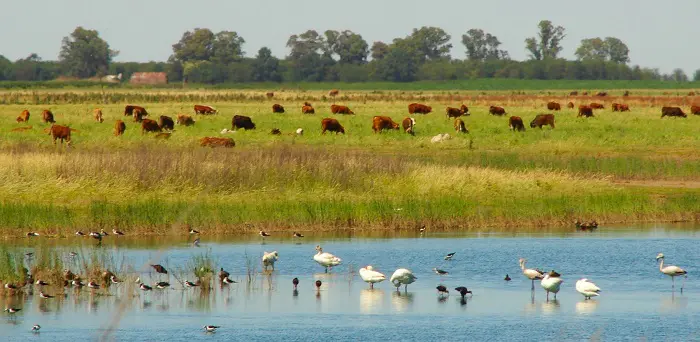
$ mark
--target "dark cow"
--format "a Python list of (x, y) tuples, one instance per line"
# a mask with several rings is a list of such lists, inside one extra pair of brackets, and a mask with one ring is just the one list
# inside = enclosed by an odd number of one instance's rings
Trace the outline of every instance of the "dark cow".
[(586, 91), (585, 91), (581, 94), (584, 96), (588, 96), (588, 92)]
[(390, 117), (386, 116), (375, 116), (374, 115), (373, 120), (372, 128), (375, 134), (376, 133), (383, 131), (381, 130), (390, 129), (399, 129), (399, 124), (393, 121)]
[(140, 106), (132, 105), (126, 105), (125, 107), (124, 116), (133, 116), (133, 111), (136, 109), (140, 109), (143, 114), (144, 115), (148, 115), (148, 114), (145, 108)]
[(284, 113), (285, 111), (283, 106), (279, 104), (274, 104), (272, 107), (272, 112), (275, 113)]
[(621, 112), (630, 111), (629, 106), (625, 104), (613, 103), (611, 106), (613, 112)]
[(574, 103), (572, 102), (570, 102), (567, 104), (567, 108), (572, 109), (575, 107)]
[(282, 134), (281, 130), (277, 128), (273, 128), (272, 130), (271, 128), (270, 134), (273, 135), (280, 135)]
[(593, 110), (590, 106), (583, 105), (580, 105), (578, 110), (578, 114), (577, 117), (594, 117)]
[(328, 94), (330, 97), (334, 97), (338, 95), (339, 94), (339, 90), (335, 89), (332, 90), (328, 92), (330, 93)]
[(542, 126), (549, 125), (552, 129), (555, 128), (555, 118), (553, 114), (538, 114), (532, 121), (530, 124), (531, 129), (532, 128), (539, 127), (541, 130)]
[(496, 106), (490, 106), (489, 109), (489, 113), (493, 115), (496, 115), (501, 116), (506, 114), (506, 112), (504, 108)]
[(675, 117), (679, 117), (686, 118), (687, 116), (682, 110), (681, 108), (677, 107), (662, 107), (662, 119), (664, 116)]
[(114, 130), (114, 134), (115, 136), (119, 136), (123, 135), (126, 129), (126, 125), (125, 124), (122, 120), (117, 120), (115, 123)]
[(547, 109), (550, 110), (558, 111), (561, 110), (561, 106), (559, 103), (555, 102), (548, 102), (547, 105)]
[(595, 102), (589, 105), (590, 108), (595, 109), (604, 109), (604, 105), (599, 103), (595, 103)]
[(576, 96), (578, 95), (578, 91), (572, 91), (568, 94), (571, 96)]
[(608, 93), (606, 92), (599, 92), (594, 96), (600, 97), (604, 97), (608, 95)]
[(459, 108), (447, 107), (446, 110), (446, 114), (448, 119), (453, 117), (456, 118), (464, 115), (466, 116), (470, 115), (468, 107), (463, 104)]
[(235, 143), (233, 139), (231, 138), (209, 137), (204, 137), (200, 139), (200, 146), (205, 147), (229, 147), (227, 148), (235, 147)]
[(356, 114), (346, 106), (335, 105), (331, 105), (331, 112), (334, 114)]
[(467, 129), (463, 120), (459, 118), (456, 118), (454, 122), (454, 128), (456, 131), (457, 132), (465, 133), (469, 133), (468, 129)]
[(204, 105), (194, 105), (194, 110), (195, 114), (217, 114), (217, 110), (214, 108), (210, 106)]
[(16, 118), (16, 122), (19, 123), (24, 122), (28, 122), (28, 121), (30, 117), (30, 112), (26, 109), (21, 112), (21, 114)]
[(412, 103), (408, 105), (408, 110), (409, 114), (427, 114), (431, 112), (432, 111), (432, 107), (425, 105), (417, 103)]
[(700, 106), (696, 105), (692, 105), (691, 108), (691, 114), (698, 115), (700, 115)]
[(525, 127), (521, 117), (515, 116), (511, 116), (509, 119), (509, 128), (514, 131), (525, 131)]
[(94, 108), (93, 115), (96, 122), (102, 123), (103, 121), (103, 114), (100, 108), (96, 108), (95, 110)]
[(143, 119), (141, 123), (142, 131), (142, 135), (148, 132), (162, 132), (162, 129), (155, 120), (147, 119)]
[(622, 96), (624, 97), (628, 97), (630, 94), (631, 93), (627, 90), (625, 91), (624, 92)]
[(136, 122), (141, 122), (147, 114), (143, 112), (143, 110), (139, 108), (136, 108), (132, 111), (133, 115), (133, 121)]
[(235, 115), (232, 120), (232, 130), (237, 130), (235, 129), (242, 128), (246, 130), (255, 129), (256, 129), (256, 126), (252, 121), (250, 117), (241, 115)]
[(168, 116), (161, 115), (159, 118), (158, 124), (161, 129), (172, 130), (174, 129), (174, 122), (172, 118)]
[(183, 114), (178, 114), (177, 116), (176, 123), (179, 125), (190, 126), (195, 124), (195, 121), (191, 116)]
[(338, 133), (345, 133), (345, 131), (343, 127), (338, 121), (338, 120), (331, 118), (324, 118), (321, 123), (322, 127), (322, 134), (325, 134), (327, 130), (328, 131)]
[(414, 127), (416, 123), (415, 119), (410, 117), (407, 117), (403, 119), (402, 124), (403, 131), (410, 134), (415, 136)]
[(64, 139), (67, 143), (67, 145), (71, 145), (71, 129), (66, 126), (57, 125), (53, 124), (49, 130), (49, 134), (53, 139), (53, 144), (55, 145), (57, 139), (60, 139), (63, 145)]
[(45, 123), (55, 123), (54, 117), (53, 113), (49, 110), (43, 110), (42, 113), (42, 121)]
[(267, 98), (270, 99), (274, 97), (274, 92), (267, 92), (266, 95)]

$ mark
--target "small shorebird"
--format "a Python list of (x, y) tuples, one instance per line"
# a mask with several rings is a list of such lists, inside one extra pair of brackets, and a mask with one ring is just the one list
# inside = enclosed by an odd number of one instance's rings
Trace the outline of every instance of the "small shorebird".
[(321, 290), (320, 289), (322, 285), (322, 281), (320, 280), (316, 280), (315, 283), (316, 289), (317, 287), (317, 292)]
[(29, 232), (25, 235), (28, 237), (34, 237), (39, 236), (39, 233), (33, 232)]
[(220, 272), (218, 274), (220, 281), (223, 282), (225, 278), (228, 278), (230, 274), (222, 268), (220, 268)]
[(193, 235), (196, 234), (200, 234), (200, 232), (194, 229), (190, 228), (189, 230), (189, 234)]
[(90, 232), (89, 235), (91, 237), (97, 240), (98, 240), (98, 245), (101, 245), (102, 241), (102, 235), (100, 233), (96, 232)]
[(199, 284), (189, 281), (186, 280), (184, 283), (185, 286), (188, 287), (195, 287), (199, 286)]
[(70, 257), (74, 258), (78, 256), (78, 253), (74, 252), (70, 252), (69, 255)]
[(31, 331), (35, 333), (38, 333), (41, 328), (41, 326), (37, 324), (32, 327)]
[(467, 294), (472, 295), (472, 291), (469, 290), (465, 287), (461, 286), (454, 289), (459, 292), (461, 295), (463, 299), (464, 299)]
[(155, 283), (155, 286), (159, 289), (164, 289), (169, 287), (170, 285), (170, 283), (163, 281)]
[(216, 330), (216, 329), (220, 328), (220, 326), (206, 325), (203, 328), (206, 332), (211, 333), (215, 332)]
[(75, 234), (77, 236), (86, 236), (84, 235), (86, 234), (81, 231), (76, 231)]
[(200, 238), (198, 237), (192, 242), (194, 243), (192, 243), (194, 247), (200, 247)]
[(14, 314), (22, 310), (21, 308), (15, 308), (9, 307), (11, 308), (7, 308), (3, 310), (11, 314)]
[(426, 227), (424, 224), (419, 230), (420, 233), (422, 234), (426, 232)]
[(113, 275), (111, 275), (110, 278), (111, 283), (114, 284), (118, 284), (122, 282)]
[(116, 229), (113, 229), (112, 232), (115, 235), (120, 236), (124, 236), (125, 234), (123, 232)]
[(7, 289), (16, 290), (18, 288), (15, 284), (7, 283), (3, 286)]
[(507, 273), (504, 279), (506, 281), (511, 281), (511, 279)]
[(80, 288), (84, 286), (86, 285), (79, 280), (75, 280), (75, 279), (70, 283), (75, 287)]
[(292, 281), (294, 289), (295, 291), (297, 288), (299, 283), (299, 279), (295, 277)]
[(37, 280), (35, 283), (35, 285), (42, 286), (46, 286), (50, 285), (50, 284), (42, 280)]
[(444, 260), (451, 260), (456, 253), (454, 252), (450, 253), (448, 253), (444, 258)]
[(304, 236), (304, 235), (297, 232), (294, 232), (293, 235), (294, 238), (303, 238)]
[(438, 295), (442, 296), (447, 295), (449, 295), (449, 292), (447, 288), (443, 285), (438, 285), (436, 288), (438, 292)]
[(153, 288), (145, 284), (141, 283), (139, 286), (140, 289), (144, 291), (151, 291), (152, 289)]
[(446, 271), (440, 269), (434, 268), (433, 269), (433, 270), (436, 274), (441, 275), (447, 275), (450, 274)]
[[(659, 267), (660, 272), (667, 275), (671, 277), (672, 281), (672, 289), (675, 289), (675, 277), (683, 275), (687, 278), (687, 272), (680, 267), (671, 265), (664, 267), (664, 259), (665, 257), (663, 253), (659, 253), (656, 258), (656, 261), (661, 260)], [(681, 287), (681, 291), (682, 293), (684, 285), (685, 279)]]
[(161, 265), (157, 264), (154, 265), (152, 264), (149, 266), (153, 267), (156, 272), (162, 274), (168, 274), (168, 272), (166, 268)]
[(228, 277), (223, 278), (222, 283), (226, 284), (230, 284), (237, 283), (236, 281), (232, 280), (227, 276)]
[(103, 236), (108, 236), (109, 234), (103, 229), (101, 229), (100, 234)]
[(100, 287), (100, 285), (93, 281), (89, 281), (91, 282), (88, 282), (87, 286), (92, 289), (99, 289)]
[(40, 297), (46, 299), (54, 298), (55, 296), (45, 294), (42, 290), (40, 293)]
[(260, 230), (259, 233), (260, 236), (264, 238), (267, 237), (271, 236), (270, 234), (264, 231)]

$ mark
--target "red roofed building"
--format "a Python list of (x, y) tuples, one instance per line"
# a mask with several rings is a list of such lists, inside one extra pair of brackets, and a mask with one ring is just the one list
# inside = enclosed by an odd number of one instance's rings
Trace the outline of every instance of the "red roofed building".
[(130, 84), (167, 84), (167, 74), (164, 72), (136, 72), (131, 75), (130, 80)]

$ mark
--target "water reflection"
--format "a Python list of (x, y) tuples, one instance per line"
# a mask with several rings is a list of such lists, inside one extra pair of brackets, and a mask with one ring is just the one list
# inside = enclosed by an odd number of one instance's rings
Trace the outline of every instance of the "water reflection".
[(672, 292), (671, 296), (662, 299), (661, 304), (661, 308), (663, 312), (670, 312), (681, 311), (687, 308), (689, 300), (686, 296), (681, 295), (677, 295)]
[(594, 300), (590, 299), (592, 300), (583, 300), (579, 302), (576, 303), (575, 309), (577, 314), (585, 315), (590, 314), (596, 311), (598, 304), (598, 300)]
[(560, 309), (560, 304), (559, 300), (555, 299), (553, 300), (546, 301), (541, 304), (542, 313), (548, 315), (557, 313)]
[(414, 294), (405, 292), (403, 293), (399, 291), (392, 291), (392, 296), (391, 300), (394, 310), (398, 312), (405, 312), (412, 311), (412, 309), (414, 298)]
[(361, 290), (360, 295), (360, 311), (365, 314), (379, 312), (381, 311), (382, 307), (383, 300), (385, 293), (383, 289), (376, 288), (372, 289), (365, 289)]

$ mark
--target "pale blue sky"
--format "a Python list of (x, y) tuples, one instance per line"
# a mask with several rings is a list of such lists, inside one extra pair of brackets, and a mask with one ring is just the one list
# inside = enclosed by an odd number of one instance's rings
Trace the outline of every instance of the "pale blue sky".
[(244, 49), (248, 56), (253, 56), (261, 46), (267, 46), (280, 58), (287, 54), (285, 43), (290, 35), (314, 28), (320, 32), (328, 29), (356, 31), (370, 44), (378, 40), (389, 42), (394, 38), (408, 35), (414, 27), (439, 26), (452, 35), (453, 57), (465, 57), (460, 35), (472, 28), (480, 28), (497, 36), (513, 59), (525, 60), (524, 38), (536, 35), (536, 26), (540, 19), (548, 19), (566, 28), (563, 57), (573, 59), (575, 50), (582, 38), (616, 36), (629, 45), (632, 64), (658, 68), (663, 72), (669, 72), (676, 67), (682, 68), (691, 76), (693, 71), (700, 68), (700, 27), (697, 23), (700, 6), (699, 0), (677, 0), (669, 1), (647, 0), (628, 1), (604, 0), (565, 1), (549, 0), (544, 1), (500, 0), (475, 1), (357, 0), (348, 1), (314, 0), (289, 1), (285, 0), (229, 1), (197, 0), (4, 0), (0, 13), (0, 53), (13, 61), (35, 52), (45, 59), (57, 59), (62, 38), (79, 25), (98, 30), (113, 48), (121, 52), (116, 61), (165, 61), (172, 52), (171, 45), (177, 42), (184, 31), (199, 27), (207, 27), (214, 31), (225, 30), (236, 31), (247, 40)]

